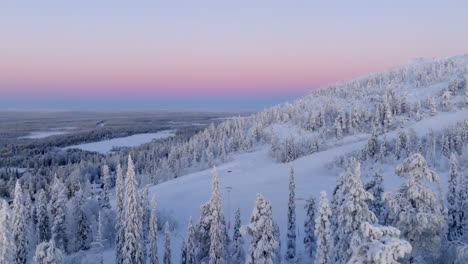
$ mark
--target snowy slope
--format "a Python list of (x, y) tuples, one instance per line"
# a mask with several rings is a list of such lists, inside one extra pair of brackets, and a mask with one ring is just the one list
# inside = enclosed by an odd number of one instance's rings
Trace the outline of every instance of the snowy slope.
[[(270, 144), (263, 142), (254, 146), (251, 152), (236, 151), (231, 157), (229, 162), (217, 166), (225, 216), (227, 220), (233, 221), (235, 209), (240, 208), (243, 224), (247, 224), (252, 210), (256, 194), (260, 193), (272, 203), (274, 219), (280, 226), (283, 252), (285, 248), (289, 167), (294, 166), (296, 177), (296, 206), (298, 235), (297, 239), (298, 251), (303, 252), (303, 225), (305, 214), (304, 206), (305, 200), (311, 196), (318, 198), (320, 191), (325, 190), (329, 195), (336, 182), (336, 178), (343, 170), (339, 168), (330, 169), (330, 164), (337, 158), (365, 147), (368, 141), (370, 129), (356, 129), (341, 138), (330, 136), (330, 127), (324, 129), (326, 136), (319, 138), (324, 143), (319, 152), (303, 156), (289, 163), (278, 163), (270, 155)], [(309, 111), (313, 113), (318, 110), (324, 111), (332, 106), (341, 105), (348, 110), (354, 107), (363, 108), (370, 112), (367, 116), (371, 118), (378, 102), (384, 97), (386, 89), (356, 86), (361, 90), (351, 91), (354, 84), (366, 78), (380, 78), (376, 73), (351, 81), (344, 85), (331, 86), (296, 102), (265, 111), (265, 119), (274, 121), (265, 121), (264, 131), (271, 131), (278, 140), (285, 140), (292, 135), (294, 138), (318, 137), (318, 131), (307, 131), (302, 127)], [(172, 180), (150, 187), (150, 200), (155, 196), (158, 202), (158, 210), (168, 215), (176, 221), (172, 242), (173, 261), (179, 263), (181, 243), (184, 237), (188, 220), (191, 215), (196, 223), (199, 217), (200, 206), (209, 199), (211, 192), (211, 168), (189, 174), (185, 173)], [(399, 129), (407, 130), (411, 128), (420, 136), (426, 134), (429, 130), (440, 131), (460, 121), (468, 120), (468, 109), (463, 106), (460, 93), (454, 99), (455, 109), (446, 112), (440, 111), (432, 117), (427, 107), (423, 107), (422, 120), (418, 121), (405, 115), (401, 115), (395, 118), (397, 122), (386, 135), (387, 138), (395, 138)], [(449, 82), (454, 76), (458, 76), (459, 72), (452, 74), (450, 72), (428, 85), (417, 85), (418, 80), (412, 80), (413, 83), (394, 87), (394, 91), (398, 96), (405, 95), (408, 102), (413, 104), (419, 101), (425, 103), (429, 97), (436, 97), (439, 106), (441, 92), (449, 87)], [(394, 175), (395, 164), (383, 164), (382, 169), (386, 190), (393, 190), (401, 183), (401, 179)], [(423, 62), (418, 62), (410, 65), (400, 66), (383, 73), (381, 78), (388, 78), (391, 86), (394, 74), (404, 74), (406, 69), (413, 69)], [(113, 254), (109, 251), (107, 255), (107, 263), (113, 263)], [(443, 186), (446, 182), (445, 171), (438, 172), (441, 177)], [(468, 56), (458, 58), (467, 66)], [(369, 175), (363, 171), (363, 181), (367, 181)], [(290, 117), (277, 117), (278, 112)], [(162, 239), (159, 248), (162, 257)], [(227, 187), (233, 188), (229, 196)], [(260, 113), (257, 120), (263, 120)], [(244, 246), (248, 246), (248, 237)], [(413, 75), (418, 76), (418, 71)]]
[[(303, 225), (305, 214), (303, 207), (306, 199), (312, 196), (318, 199), (319, 192), (325, 190), (329, 194), (335, 184), (338, 171), (327, 169), (327, 164), (340, 155), (363, 147), (368, 141), (353, 136), (344, 140), (354, 143), (349, 143), (300, 158), (290, 163), (277, 163), (268, 157), (268, 148), (262, 147), (255, 152), (236, 155), (234, 161), (218, 167), (223, 203), (226, 219), (233, 219), (235, 208), (240, 208), (243, 223), (247, 223), (251, 213), (256, 193), (260, 193), (272, 203), (274, 219), (280, 226), (283, 246), (285, 239), (289, 167), (293, 165), (296, 175), (297, 218), (298, 236), (297, 242), (299, 251), (303, 251)], [(150, 188), (150, 197), (157, 197), (159, 209), (171, 215), (177, 222), (177, 227), (173, 238), (174, 259), (177, 263), (179, 257), (177, 253), (184, 235), (189, 216), (197, 220), (200, 206), (209, 199), (211, 192), (211, 170), (204, 170), (157, 185)], [(459, 112), (445, 113), (425, 119), (411, 125), (418, 133), (423, 134), (430, 128), (442, 129), (459, 121), (468, 119), (468, 109)], [(393, 168), (384, 170), (384, 182), (387, 190), (395, 189), (402, 180), (393, 174)], [(230, 204), (226, 187), (232, 187), (230, 198)], [(444, 176), (441, 181), (446, 181)]]

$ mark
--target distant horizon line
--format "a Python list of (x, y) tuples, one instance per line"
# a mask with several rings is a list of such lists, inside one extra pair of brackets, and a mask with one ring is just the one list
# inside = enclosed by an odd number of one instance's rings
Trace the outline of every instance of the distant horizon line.
[(32, 98), (26, 97), (18, 98), (0, 98), (0, 111), (19, 112), (37, 111), (58, 112), (71, 112), (75, 111), (100, 112), (150, 112), (157, 111), (178, 112), (183, 111), (216, 112), (257, 111), (288, 102), (293, 101), (305, 95), (273, 96), (238, 96), (222, 97), (218, 96), (204, 97), (184, 97), (180, 98), (172, 97), (119, 97), (65, 97), (61, 96), (55, 97), (48, 97)]

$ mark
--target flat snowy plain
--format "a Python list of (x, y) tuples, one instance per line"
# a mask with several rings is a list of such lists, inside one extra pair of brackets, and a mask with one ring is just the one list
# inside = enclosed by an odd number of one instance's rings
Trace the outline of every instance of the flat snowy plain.
[(95, 142), (79, 144), (66, 147), (63, 149), (81, 149), (87, 151), (98, 152), (103, 154), (107, 153), (111, 151), (113, 147), (132, 147), (144, 144), (149, 142), (155, 139), (160, 139), (170, 137), (175, 135), (175, 132), (172, 130), (166, 130), (155, 133), (149, 133), (137, 134), (130, 136)]

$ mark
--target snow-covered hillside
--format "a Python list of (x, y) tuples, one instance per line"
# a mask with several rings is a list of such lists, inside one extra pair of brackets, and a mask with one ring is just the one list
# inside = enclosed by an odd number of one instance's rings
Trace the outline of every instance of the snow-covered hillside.
[[(198, 137), (208, 136), (207, 148), (213, 152), (204, 165), (195, 165), (179, 168), (175, 178), (150, 188), (150, 196), (158, 198), (158, 209), (177, 221), (172, 242), (174, 252), (179, 252), (190, 215), (196, 220), (200, 215), (200, 206), (210, 199), (212, 169), (207, 169), (191, 173), (184, 172), (199, 169), (217, 164), (225, 217), (233, 223), (235, 209), (240, 208), (243, 223), (248, 223), (257, 193), (261, 193), (272, 205), (274, 218), (281, 230), (282, 245), (286, 243), (288, 185), (289, 168), (294, 167), (296, 175), (297, 241), (299, 252), (304, 250), (302, 241), (304, 234), (305, 200), (312, 196), (318, 198), (320, 191), (324, 190), (330, 194), (336, 183), (337, 177), (344, 169), (333, 165), (336, 159), (366, 147), (374, 128), (378, 130), (378, 138), (397, 138), (399, 131), (414, 130), (420, 138), (431, 130), (439, 132), (461, 121), (468, 120), (467, 97), (466, 87), (456, 91), (447, 99), (444, 93), (466, 78), (468, 56), (445, 59), (421, 61), (397, 67), (386, 72), (372, 74), (342, 84), (332, 85), (295, 102), (272, 108), (246, 119), (232, 119), (216, 127), (209, 128)], [(385, 190), (394, 190), (404, 181), (395, 175), (393, 168), (403, 160), (393, 160), (385, 163), (378, 161), (371, 168), (363, 167), (363, 182), (369, 181), (371, 174), (378, 169), (384, 176)], [(237, 132), (222, 134), (218, 131), (227, 131), (231, 125), (243, 127), (246, 138), (246, 147), (240, 146), (227, 151), (222, 144), (217, 146), (220, 138), (229, 143), (229, 135)], [(283, 151), (289, 147), (298, 152), (292, 158), (290, 153), (284, 153), (286, 159), (276, 156), (275, 146)], [(442, 179), (443, 187), (447, 186), (447, 168), (436, 168)], [(382, 124), (374, 125), (379, 107), (383, 107)], [(321, 113), (323, 127), (311, 128)], [(391, 124), (385, 124), (385, 111), (391, 111)], [(336, 125), (341, 115), (345, 118), (344, 127)], [(318, 149), (308, 149), (310, 143), (317, 142)], [(445, 100), (450, 100), (450, 108), (446, 108)], [(174, 260), (178, 262), (180, 256), (175, 253)], [(360, 117), (359, 121), (352, 120), (356, 116)], [(250, 139), (257, 133), (258, 139)], [(184, 150), (190, 153), (190, 145)], [(221, 152), (213, 151), (220, 146)], [(171, 163), (166, 160), (157, 164)], [(196, 137), (191, 143), (196, 144)], [(280, 163), (276, 160), (289, 162)]]
[[(21, 259), (31, 259), (35, 248), (50, 248), (55, 256), (47, 256), (38, 251), (37, 258), (60, 258), (59, 250), (65, 253), (66, 263), (100, 263), (101, 250), (105, 248), (103, 261), (107, 264), (142, 263), (147, 254), (156, 264), (154, 251), (158, 240), (159, 262), (200, 264), (211, 263), (281, 263), (334, 263), (400, 263), (437, 263), (467, 263), (468, 253), (468, 70), (468, 55), (441, 59), (419, 60), (381, 72), (322, 88), (296, 101), (273, 107), (247, 117), (236, 117), (207, 127), (195, 135), (170, 137), (107, 155), (103, 158), (56, 168), (53, 174), (38, 178), (27, 174), (18, 180), (10, 180), (14, 229), (15, 249)], [(0, 209), (0, 230), (10, 229), (8, 203), (2, 202)], [(0, 232), (0, 240), (9, 240), (9, 234)], [(234, 221), (237, 208), (240, 213), (240, 221)], [(303, 242), (306, 237), (310, 242), (306, 247)]]

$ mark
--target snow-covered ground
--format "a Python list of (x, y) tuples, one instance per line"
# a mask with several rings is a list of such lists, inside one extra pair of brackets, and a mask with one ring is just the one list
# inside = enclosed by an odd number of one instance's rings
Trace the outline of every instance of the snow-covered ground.
[(30, 139), (38, 139), (47, 137), (51, 136), (64, 134), (69, 133), (66, 131), (38, 131), (36, 132), (32, 132), (28, 135), (19, 138)]
[(130, 136), (95, 142), (81, 144), (69, 146), (63, 149), (70, 149), (74, 148), (81, 149), (86, 151), (90, 151), (97, 152), (105, 154), (111, 151), (113, 147), (132, 147), (140, 145), (151, 141), (155, 139), (160, 139), (174, 136), (176, 131), (170, 130), (165, 130), (155, 133), (149, 133), (137, 134)]

